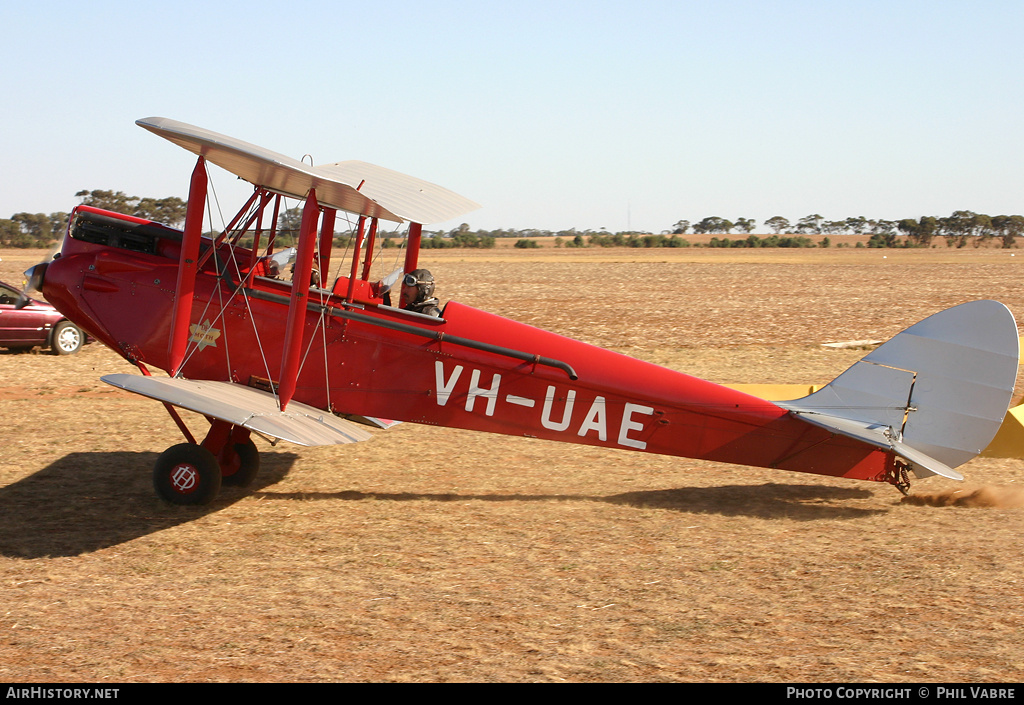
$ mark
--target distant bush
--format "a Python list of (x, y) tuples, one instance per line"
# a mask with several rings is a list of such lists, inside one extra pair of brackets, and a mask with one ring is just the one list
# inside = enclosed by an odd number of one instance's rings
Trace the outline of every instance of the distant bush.
[(421, 248), (426, 249), (474, 248), (479, 249), (490, 249), (495, 247), (495, 238), (491, 236), (479, 236), (473, 233), (459, 233), (450, 237), (445, 237), (441, 234), (436, 234), (431, 237), (424, 237), (421, 241)]
[(751, 234), (748, 238), (731, 240), (727, 238), (720, 239), (716, 237), (711, 238), (706, 247), (719, 248), (813, 248), (817, 246), (810, 238), (802, 236), (790, 236), (782, 237), (775, 235), (763, 238)]
[(535, 240), (529, 239), (523, 238), (525, 239), (519, 239), (514, 245), (515, 248), (525, 249), (532, 248), (539, 248), (540, 246)]
[(629, 233), (619, 233), (611, 234), (593, 234), (588, 237), (590, 246), (609, 247), (651, 248), (674, 247), (691, 247), (690, 243), (677, 235)]

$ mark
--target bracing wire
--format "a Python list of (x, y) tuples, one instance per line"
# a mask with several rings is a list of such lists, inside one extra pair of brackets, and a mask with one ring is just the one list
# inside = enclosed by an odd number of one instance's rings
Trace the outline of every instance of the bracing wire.
[[(216, 287), (220, 311), (209, 325), (204, 325), (209, 319), (207, 315), (213, 303), (212, 298), (207, 301), (199, 318), (199, 329), (204, 333), (186, 348), (186, 353), (179, 369), (183, 370), (185, 365), (199, 349), (210, 329), (223, 320), (227, 307), (240, 291), (252, 318), (248, 300), (244, 290), (244, 279), (238, 266), (233, 239), (229, 233), (223, 232), (224, 238), (230, 254), (229, 262), (225, 262), (224, 266), (234, 265), (236, 278), (242, 283), (233, 290), (225, 303), (223, 296), (223, 290), (219, 285)], [(226, 326), (222, 326), (223, 342), (225, 351), (226, 371), (227, 378), (231, 380), (230, 342)], [(212, 192), (222, 226), (226, 228), (224, 218), (215, 187), (207, 172), (210, 185), (208, 193)], [(247, 227), (255, 215), (259, 203), (255, 202), (239, 221), (242, 228)], [(216, 251), (212, 253), (215, 269), (219, 280), (223, 281), (226, 270), (221, 272), (221, 263)], [(213, 231), (212, 216), (212, 204), (210, 204), (208, 194), (208, 220), (211, 232)], [(258, 332), (254, 330), (262, 356), (263, 352)]]
[[(217, 251), (212, 252), (215, 270), (219, 281), (225, 281), (229, 278), (237, 282), (226, 298), (223, 288), (218, 284), (216, 306), (220, 308), (211, 322), (209, 315), (215, 305), (213, 297), (206, 301), (199, 319), (198, 335), (189, 343), (180, 370), (197, 353), (212, 328), (219, 325), (223, 333), (223, 341), (228, 380), (232, 378), (230, 342), (223, 322), (228, 308), (237, 295), (241, 295), (249, 320), (265, 373), (269, 380), (273, 380), (267, 353), (246, 287), (254, 275), (254, 269), (243, 274), (239, 264), (235, 243), (255, 219), (262, 204), (261, 199), (256, 199), (246, 212), (239, 215), (232, 232), (227, 232), (221, 205), (211, 178), (207, 196), (209, 230), (213, 231), (213, 211), (215, 207), (222, 223), (221, 241), (227, 248), (229, 254), (226, 262)], [(316, 260), (315, 264), (320, 286), (310, 288), (310, 299), (318, 298), (320, 312), (316, 328), (302, 354), (298, 374), (302, 372), (315, 344), (322, 346), (325, 386), (328, 410), (332, 409), (330, 400), (331, 377), (327, 346), (328, 308), (330, 292), (326, 285), (322, 263)], [(360, 255), (353, 248), (356, 224), (349, 213), (342, 211), (350, 234), (338, 260), (334, 280), (343, 275), (346, 262)], [(383, 265), (384, 238), (380, 236), (371, 256), (371, 267)], [(395, 266), (400, 261), (404, 242), (395, 248)], [(277, 387), (271, 382), (271, 391), (277, 398)], [(397, 224), (392, 232), (397, 234), (401, 224)], [(270, 241), (265, 244), (269, 252)], [(284, 204), (287, 212), (287, 199)]]

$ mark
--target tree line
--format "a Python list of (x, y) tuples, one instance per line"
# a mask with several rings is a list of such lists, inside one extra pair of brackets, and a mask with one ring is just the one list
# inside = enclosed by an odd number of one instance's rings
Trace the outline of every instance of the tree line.
[[(926, 216), (896, 220), (874, 220), (859, 216), (836, 221), (829, 221), (819, 214), (809, 215), (793, 223), (783, 216), (773, 216), (765, 221), (764, 225), (776, 234), (821, 235), (869, 235), (868, 247), (930, 247), (936, 238), (944, 239), (947, 246), (961, 248), (970, 242), (981, 245), (997, 238), (1005, 248), (1014, 247), (1016, 238), (1024, 233), (1024, 215), (1002, 215), (992, 216), (959, 209), (947, 217)], [(694, 234), (716, 233), (727, 234), (735, 230), (749, 234), (757, 224), (753, 220), (739, 217), (735, 223), (720, 217), (708, 217), (692, 225)], [(691, 227), (690, 221), (679, 220), (671, 231), (676, 234), (685, 234)]]
[[(758, 223), (744, 216), (732, 220), (712, 215), (696, 222), (681, 220), (659, 233), (628, 231), (612, 233), (605, 230), (565, 230), (517, 229), (473, 230), (466, 222), (448, 231), (423, 231), (423, 248), (494, 248), (497, 238), (517, 238), (516, 247), (532, 247), (537, 238), (555, 238), (556, 247), (688, 247), (692, 244), (680, 236), (690, 233), (697, 235), (726, 235), (735, 233), (747, 235), (736, 239), (712, 237), (706, 247), (800, 247), (831, 246), (829, 235), (868, 235), (867, 247), (931, 247), (938, 239), (950, 247), (962, 248), (970, 243), (978, 246), (996, 240), (1005, 248), (1016, 247), (1016, 237), (1024, 235), (1024, 215), (987, 215), (959, 209), (946, 217), (928, 216), (896, 220), (869, 219), (861, 216), (832, 221), (818, 214), (808, 215), (793, 222), (782, 216), (769, 217), (762, 225), (774, 234), (765, 238), (752, 234)], [(75, 194), (81, 203), (178, 227), (184, 223), (187, 203), (178, 197), (154, 198), (129, 196), (120, 191), (100, 190), (82, 190)], [(0, 221), (0, 247), (27, 248), (49, 247), (64, 234), (69, 215), (63, 212), (33, 214), (22, 211)], [(282, 213), (278, 221), (278, 240), (284, 247), (293, 244), (301, 217), (301, 208), (291, 208)], [(339, 245), (347, 245), (355, 233), (349, 229), (336, 233), (335, 240)], [(398, 235), (382, 234), (382, 247), (399, 245)], [(809, 235), (825, 236), (816, 242)]]
[[(83, 204), (155, 221), (177, 228), (184, 222), (187, 203), (178, 197), (156, 198), (144, 198), (127, 195), (120, 191), (98, 190), (82, 190), (75, 194)], [(25, 248), (38, 248), (49, 247), (62, 237), (67, 227), (69, 214), (64, 212), (30, 214), (24, 211), (13, 215), (8, 219), (0, 219), (0, 247)]]
[[(970, 243), (979, 246), (996, 240), (1005, 248), (1016, 247), (1016, 237), (1024, 235), (1024, 215), (988, 215), (960, 209), (947, 217), (926, 216), (896, 220), (870, 219), (860, 216), (832, 222), (815, 213), (793, 222), (780, 215), (766, 220), (763, 225), (774, 233), (765, 237), (751, 234), (758, 225), (754, 219), (738, 218), (734, 221), (712, 216), (692, 224), (685, 220), (677, 221), (674, 226), (657, 233), (629, 231), (615, 232), (571, 229), (558, 231), (532, 229), (520, 230), (471, 231), (466, 223), (448, 233), (433, 233), (435, 238), (448, 237), (455, 247), (460, 238), (475, 237), (482, 241), (502, 237), (517, 237), (516, 248), (534, 247), (538, 238), (554, 238), (555, 247), (596, 247), (671, 248), (696, 246), (681, 236), (691, 232), (696, 235), (728, 235), (735, 231), (747, 236), (735, 239), (712, 237), (700, 247), (831, 247), (831, 235), (868, 235), (867, 243), (857, 245), (874, 248), (931, 247), (938, 239), (950, 247), (962, 248)], [(812, 240), (811, 235), (824, 237)]]

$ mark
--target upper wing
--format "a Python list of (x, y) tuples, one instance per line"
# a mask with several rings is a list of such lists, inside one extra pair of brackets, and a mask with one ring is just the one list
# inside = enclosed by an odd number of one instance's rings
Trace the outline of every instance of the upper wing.
[(438, 185), (364, 162), (342, 162), (316, 167), (250, 143), (185, 123), (158, 116), (137, 120), (136, 124), (198, 155), (251, 183), (302, 200), (313, 187), (319, 204), (357, 214), (394, 222), (408, 220), (423, 224), (442, 222), (479, 208), (478, 204)]
[(388, 169), (364, 162), (353, 160), (324, 165), (315, 169), (318, 173), (345, 183), (357, 185), (359, 192), (386, 206), (389, 210), (408, 220), (423, 224), (443, 222), (480, 208), (480, 205), (441, 186)]

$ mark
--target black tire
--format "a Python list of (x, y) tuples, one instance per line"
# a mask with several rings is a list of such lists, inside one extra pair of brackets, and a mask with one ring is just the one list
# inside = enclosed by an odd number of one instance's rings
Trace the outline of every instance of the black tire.
[(84, 334), (76, 325), (66, 320), (62, 320), (55, 325), (51, 332), (50, 341), (50, 349), (53, 354), (58, 355), (69, 355), (77, 353), (81, 348), (84, 343)]
[(254, 442), (250, 439), (232, 445), (239, 458), (239, 468), (232, 473), (222, 476), (222, 484), (239, 487), (248, 487), (255, 479), (258, 473), (260, 464), (259, 452)]
[(209, 450), (196, 444), (183, 443), (170, 447), (159, 456), (154, 466), (153, 482), (158, 496), (170, 503), (180, 505), (206, 505), (218, 495), (221, 485), (221, 471), (216, 458)]

